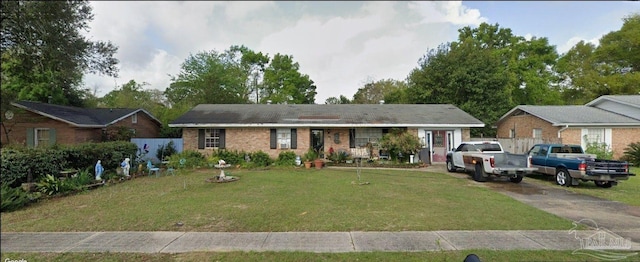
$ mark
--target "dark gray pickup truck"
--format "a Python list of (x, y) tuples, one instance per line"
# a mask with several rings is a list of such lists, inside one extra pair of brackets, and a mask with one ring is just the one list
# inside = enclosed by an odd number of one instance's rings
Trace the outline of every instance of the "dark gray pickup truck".
[(531, 161), (531, 166), (537, 168), (536, 173), (539, 173), (556, 176), (556, 183), (563, 186), (578, 186), (580, 180), (585, 181), (593, 181), (598, 187), (607, 188), (617, 184), (619, 180), (628, 180), (630, 176), (635, 176), (635, 174), (629, 173), (629, 163), (624, 161), (597, 159), (595, 155), (585, 153), (580, 145), (546, 144), (536, 144), (528, 151)]

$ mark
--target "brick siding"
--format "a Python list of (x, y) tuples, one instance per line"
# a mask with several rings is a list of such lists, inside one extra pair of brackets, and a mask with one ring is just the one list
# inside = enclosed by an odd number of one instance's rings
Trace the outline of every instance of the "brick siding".
[(497, 128), (497, 138), (510, 138), (510, 130), (515, 128), (515, 138), (532, 138), (534, 129), (538, 128), (542, 129), (542, 139), (547, 140), (554, 139), (558, 138), (558, 132), (561, 128), (560, 127), (552, 126), (552, 124), (533, 115), (520, 115), (516, 116), (511, 116), (506, 119), (499, 124)]
[[(56, 144), (74, 144), (88, 142), (98, 142), (102, 141), (102, 128), (81, 128), (28, 111), (24, 110), (16, 110), (13, 120), (5, 120), (6, 127), (10, 129), (8, 142), (4, 129), (2, 132), (1, 140), (3, 144), (15, 144), (26, 145), (27, 128), (54, 128), (56, 133)], [(108, 130), (120, 126), (124, 126), (136, 129), (136, 137), (158, 137), (160, 126), (144, 113), (138, 113), (137, 124), (131, 123), (131, 117), (128, 117), (117, 123), (108, 127)]]

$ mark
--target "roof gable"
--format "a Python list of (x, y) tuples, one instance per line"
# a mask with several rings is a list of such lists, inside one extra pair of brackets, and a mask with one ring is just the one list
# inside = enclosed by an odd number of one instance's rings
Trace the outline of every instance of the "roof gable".
[(588, 106), (596, 106), (607, 101), (616, 102), (614, 103), (622, 104), (639, 109), (640, 109), (640, 95), (603, 95), (593, 100), (586, 104)]
[(500, 118), (497, 123), (502, 122), (506, 117), (517, 115), (524, 113), (535, 116), (550, 123), (555, 126), (629, 126), (636, 126), (640, 125), (640, 121), (635, 119), (611, 112), (597, 108), (588, 106), (573, 105), (555, 106), (544, 106), (520, 105), (515, 107)]
[(484, 123), (458, 108), (450, 104), (345, 104), (329, 105), (307, 104), (200, 104), (169, 124), (170, 127), (212, 127), (274, 126), (315, 126), (332, 127), (405, 126), (442, 126), (483, 127)]
[(586, 104), (588, 106), (594, 107), (615, 113), (636, 119), (640, 121), (640, 95), (606, 95), (598, 98)]
[(104, 127), (115, 123), (138, 112), (143, 112), (159, 124), (162, 123), (144, 109), (118, 108), (83, 108), (51, 104), (38, 102), (26, 101), (18, 101), (11, 104), (17, 107), (57, 120), (79, 127)]

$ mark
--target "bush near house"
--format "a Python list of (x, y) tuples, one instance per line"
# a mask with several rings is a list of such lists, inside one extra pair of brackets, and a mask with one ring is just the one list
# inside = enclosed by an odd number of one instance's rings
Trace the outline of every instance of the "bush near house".
[(67, 146), (56, 146), (48, 148), (19, 148), (15, 147), (7, 148), (2, 148), (0, 155), (2, 163), (0, 167), (0, 183), (16, 187), (22, 183), (38, 181), (43, 178), (48, 174), (55, 175), (66, 169), (84, 170), (88, 168), (93, 168), (99, 159), (106, 170), (115, 169), (124, 158), (134, 156), (137, 150), (137, 146), (133, 143), (121, 141), (114, 142), (94, 143), (89, 143)]
[(623, 160), (630, 162), (632, 164), (637, 167), (640, 167), (640, 142), (636, 142), (636, 143), (629, 144), (625, 149), (624, 153)]

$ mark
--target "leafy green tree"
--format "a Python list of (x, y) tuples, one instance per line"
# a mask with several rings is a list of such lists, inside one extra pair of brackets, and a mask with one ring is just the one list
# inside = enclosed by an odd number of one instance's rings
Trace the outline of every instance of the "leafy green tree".
[(442, 46), (436, 51), (432, 52), (421, 60), (421, 69), (414, 69), (409, 78), (410, 87), (407, 91), (412, 103), (422, 103), (453, 104), (487, 124), (485, 128), (471, 130), (473, 136), (495, 136), (495, 130), (490, 127), (490, 123), (496, 122), (498, 118), (512, 107), (507, 86), (509, 79), (503, 71), (500, 57), (490, 50), (484, 49), (479, 50), (469, 43), (462, 43), (449, 50)]
[(346, 96), (342, 95), (341, 94), (339, 98), (335, 97), (330, 97), (325, 100), (325, 104), (351, 104), (352, 102)]
[(444, 44), (428, 51), (419, 62), (419, 67), (413, 70), (408, 77), (408, 88), (403, 95), (410, 103), (451, 103), (471, 114), (486, 124), (485, 128), (471, 130), (473, 136), (494, 136), (496, 131), (490, 127), (501, 116), (514, 106), (520, 104), (561, 104), (561, 92), (557, 87), (558, 77), (552, 69), (556, 62), (557, 55), (554, 48), (550, 46), (546, 38), (534, 38), (527, 40), (523, 37), (514, 35), (509, 28), (500, 28), (498, 24), (492, 25), (483, 22), (478, 28), (463, 27), (459, 31), (458, 41)]
[(246, 103), (248, 98), (249, 91), (237, 90), (246, 85), (246, 75), (243, 76), (238, 66), (234, 63), (236, 59), (236, 52), (230, 50), (222, 54), (215, 51), (205, 52), (201, 52), (194, 55), (190, 55), (182, 65), (181, 72), (176, 76), (172, 76), (172, 82), (169, 87), (165, 90), (165, 94), (171, 104), (185, 103), (191, 106), (204, 103), (220, 104), (227, 103)]
[(274, 103), (303, 104), (311, 104), (315, 103), (316, 87), (313, 81), (305, 74), (299, 73), (299, 64), (293, 61), (293, 57), (288, 55), (283, 55), (278, 53), (274, 56), (269, 65), (265, 70), (263, 83), (265, 93), (261, 100), (262, 102), (270, 100)]
[(385, 96), (386, 96), (400, 89), (406, 88), (406, 84), (404, 81), (400, 81), (392, 79), (383, 79), (385, 80), (374, 81), (367, 83), (354, 94), (353, 103), (358, 104), (376, 104), (380, 102), (380, 100), (385, 100)]
[(91, 41), (82, 35), (81, 31), (90, 29), (88, 22), (93, 19), (92, 10), (88, 1), (1, 1), (1, 10), (2, 38), (0, 46), (2, 54), (2, 88), (7, 93), (12, 93), (17, 99), (56, 103), (77, 106), (83, 106), (83, 98), (88, 92), (80, 87), (82, 79), (84, 73), (99, 73), (117, 77), (117, 66), (118, 60), (113, 57), (118, 48), (109, 42)]
[(502, 73), (507, 75), (508, 81), (506, 87), (510, 94), (508, 103), (516, 105), (523, 104), (541, 105), (546, 104), (561, 104), (560, 90), (556, 88), (557, 79), (552, 69), (558, 57), (554, 47), (549, 44), (547, 38), (534, 38), (527, 40), (521, 36), (514, 35), (510, 28), (500, 28), (498, 24), (491, 25), (483, 22), (476, 28), (465, 27), (459, 30), (458, 42), (452, 42), (452, 47), (462, 43), (469, 43), (477, 49), (489, 50), (501, 58)]
[(620, 30), (611, 32), (605, 35), (599, 40), (600, 44), (596, 50), (595, 55), (597, 60), (611, 65), (619, 71), (625, 71), (636, 72), (640, 71), (640, 13), (635, 13), (628, 16), (623, 19), (623, 25)]
[(640, 80), (640, 38), (640, 14), (634, 14), (625, 18), (621, 30), (610, 32), (602, 37), (597, 47), (591, 44), (580, 41), (558, 60), (557, 71), (562, 80), (563, 97), (569, 104), (583, 104), (603, 95), (615, 95), (636, 94), (640, 93), (640, 88), (638, 84)]

